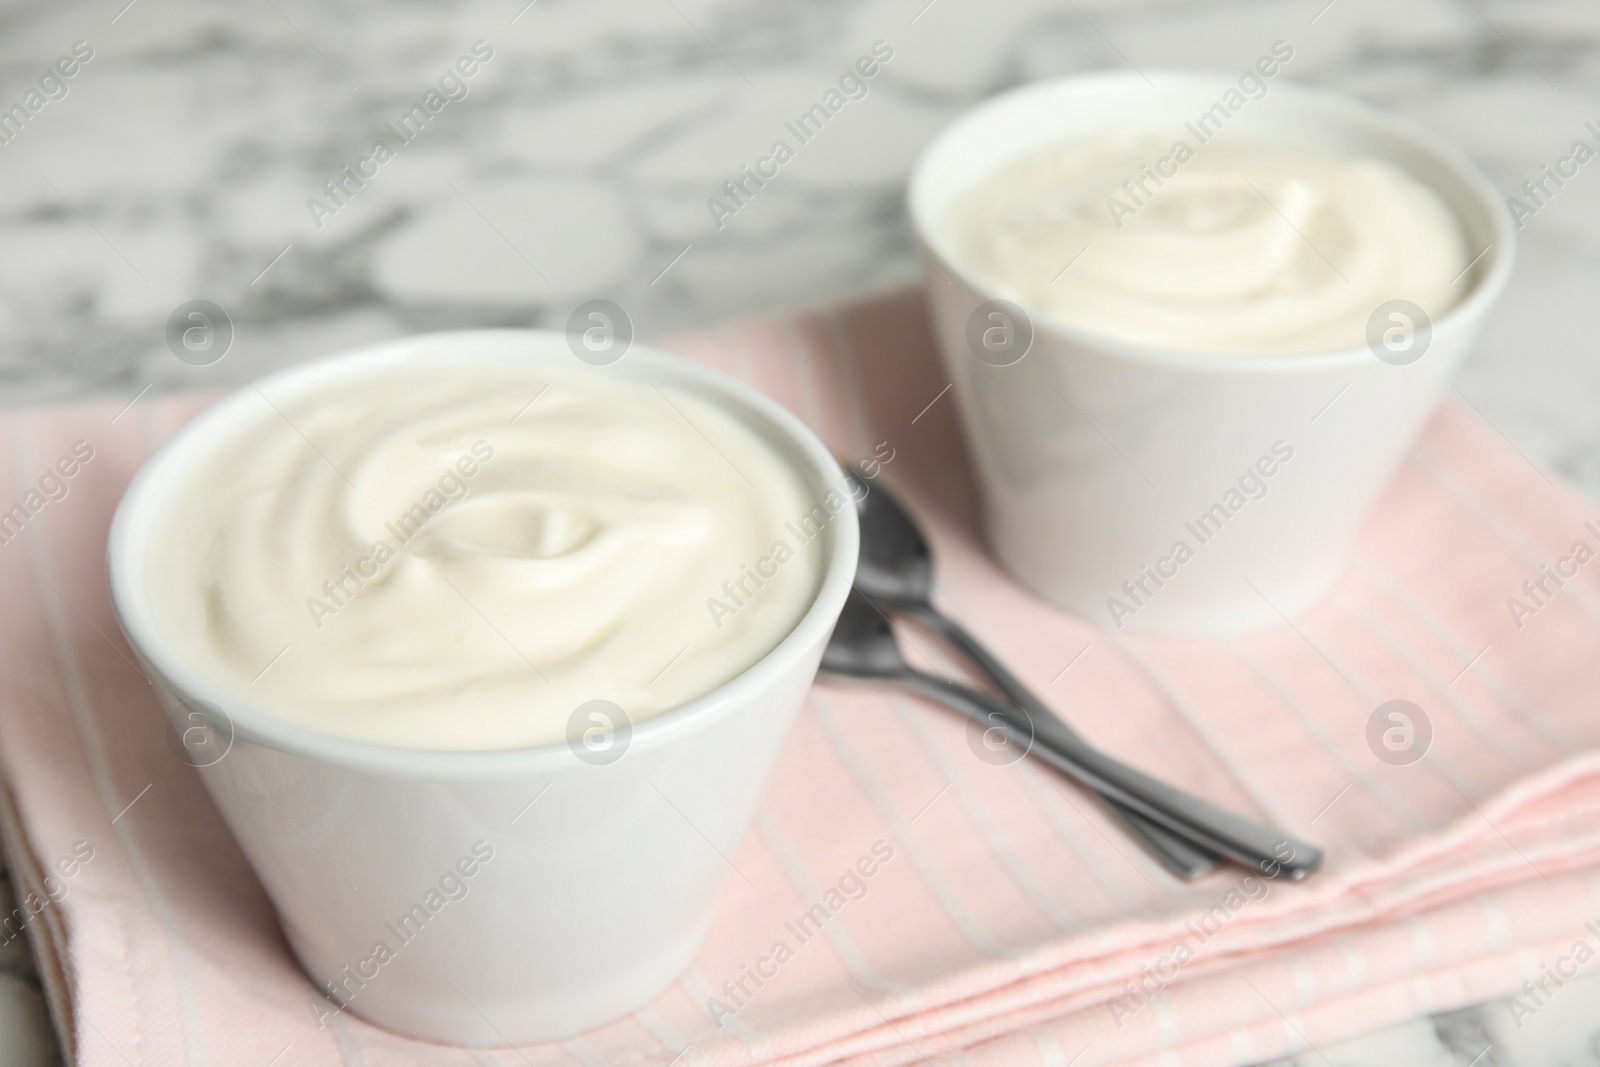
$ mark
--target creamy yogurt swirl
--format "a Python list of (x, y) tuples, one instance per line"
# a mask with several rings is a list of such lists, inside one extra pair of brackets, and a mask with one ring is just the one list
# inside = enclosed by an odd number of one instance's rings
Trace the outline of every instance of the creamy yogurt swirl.
[(1471, 280), (1462, 277), (1470, 259), (1459, 224), (1438, 194), (1391, 163), (1238, 140), (1193, 148), (1148, 136), (1118, 136), (1060, 144), (1000, 169), (962, 196), (948, 219), (947, 232), (959, 261), (1017, 303), (1110, 338), (1168, 349), (1222, 354), (1271, 355), (1336, 351), (1366, 345), (1367, 320), (1378, 306), (1397, 297), (1413, 301), (1436, 319), (1458, 302)]
[(150, 558), (158, 625), (214, 683), (268, 714), (329, 734), (412, 748), (481, 750), (560, 742), (580, 704), (609, 700), (634, 723), (703, 695), (746, 670), (785, 638), (811, 605), (822, 577), (821, 514), (796, 473), (751, 430), (709, 402), (673, 389), (578, 371), (555, 373), (512, 363), (409, 367), (348, 378), (300, 395), (263, 396), (255, 415), (236, 427), (173, 501)]

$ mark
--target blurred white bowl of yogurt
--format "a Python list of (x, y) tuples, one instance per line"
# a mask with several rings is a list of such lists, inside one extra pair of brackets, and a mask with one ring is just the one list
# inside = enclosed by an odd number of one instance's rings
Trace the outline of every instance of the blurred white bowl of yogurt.
[(1514, 229), (1491, 183), (1456, 149), (1397, 117), (1283, 80), (1293, 49), (1278, 41), (1238, 75), (1101, 74), (1025, 86), (989, 101), (951, 124), (924, 152), (911, 178), (910, 213), (929, 266), (925, 286), (982, 491), (986, 532), (1000, 561), (1038, 593), (1106, 628), (1227, 635), (1278, 622), (1322, 599), (1339, 575), (1352, 533), (1414, 440), (1506, 282), (1514, 257)]

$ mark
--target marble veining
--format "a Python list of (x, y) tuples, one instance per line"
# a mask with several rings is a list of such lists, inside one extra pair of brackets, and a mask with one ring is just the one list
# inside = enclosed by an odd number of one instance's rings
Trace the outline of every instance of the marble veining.
[[(621, 304), (643, 337), (908, 282), (922, 267), (905, 234), (903, 180), (921, 144), (955, 113), (996, 92), (1031, 79), (1098, 69), (1240, 69), (1275, 39), (1294, 46), (1287, 77), (1351, 93), (1410, 116), (1463, 146), (1510, 197), (1600, 123), (1600, 6), (1580, 0), (1068, 0), (461, 0), (457, 2), (204, 4), (191, 0), (14, 0), (0, 5), (0, 109), (39, 89), (42, 105), (0, 147), (0, 404), (93, 396), (134, 398), (177, 388), (233, 385), (272, 368), (351, 344), (422, 330), (485, 325), (563, 325), (575, 305), (600, 296)], [(1585, 166), (1524, 219), (1517, 275), (1456, 387), (1513, 444), (1600, 499), (1600, 367), (1590, 356), (1600, 325), (1600, 162)], [(1344, 1064), (1600, 1064), (1600, 981), (1568, 984), (1530, 1017), (1506, 1002), (1447, 1014), (1292, 1061)], [(736, 213), (720, 214), (707, 204), (877, 42), (893, 52), (866, 88)], [(19, 941), (0, 952), (0, 1065), (52, 1062), (36, 985)], [(233, 346), (222, 360), (199, 367), (173, 357), (165, 337), (168, 316), (194, 298), (215, 301), (233, 322)], [(332, 205), (323, 184), (371, 156), (386, 127), (434, 90), (447, 101), (357, 184)], [(61, 83), (41, 82), (81, 40), (94, 54)], [(480, 61), (460, 90), (440, 80), (469, 54)]]

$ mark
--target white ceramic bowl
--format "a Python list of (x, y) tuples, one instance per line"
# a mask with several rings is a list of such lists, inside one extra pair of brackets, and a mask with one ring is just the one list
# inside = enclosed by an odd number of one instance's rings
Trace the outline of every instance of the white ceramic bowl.
[[(256, 395), (248, 389), (216, 404), (178, 432), (137, 475), (117, 510), (108, 546), (110, 591), (119, 622), (178, 731), (209, 730), (210, 755), (195, 759), (206, 786), (275, 905), (290, 945), (315, 984), (336, 983), (347, 995), (349, 1009), (395, 1031), (442, 1042), (491, 1045), (563, 1038), (645, 1005), (687, 967), (710, 922), (714, 901), (780, 746), (808, 688), (854, 575), (859, 543), (855, 509), (847, 505), (827, 527), (820, 592), (793, 631), (771, 652), (737, 678), (690, 703), (633, 725), (628, 749), (608, 766), (583, 762), (566, 743), (498, 752), (426, 751), (388, 747), (313, 733), (225, 696), (175, 653), (153, 621), (151, 581), (144, 563), (152, 529), (197, 462), (231, 434), (231, 421)], [(739, 382), (666, 354), (634, 347), (618, 362), (593, 372), (675, 386), (716, 404), (756, 432), (792, 465), (817, 500), (833, 489), (848, 497), (837, 464), (816, 436), (779, 405)], [(294, 394), (349, 375), (371, 375), (407, 362), (502, 361), (573, 368), (577, 362), (561, 333), (503, 330), (437, 334), (388, 342), (284, 371), (263, 381), (275, 395)], [(307, 987), (308, 1002), (318, 1015), (335, 1009)]]
[[(1323, 354), (1251, 357), (1156, 349), (1098, 336), (1031, 308), (1032, 348), (1016, 363), (1003, 367), (978, 359), (968, 339), (969, 323), (982, 303), (1007, 296), (969, 271), (951, 249), (945, 228), (953, 202), (999, 167), (1053, 143), (1108, 131), (1149, 130), (1187, 137), (1183, 127), (1236, 84), (1230, 76), (1101, 74), (1025, 86), (989, 101), (948, 126), (921, 155), (911, 179), (910, 211), (918, 239), (931, 264), (925, 287), (983, 494), (986, 533), (1001, 562), (1039, 594), (1105, 627), (1226, 635), (1278, 622), (1323, 598), (1342, 569), (1351, 535), (1415, 439), (1507, 281), (1514, 257), (1515, 230), (1494, 185), (1459, 151), (1411, 124), (1344, 98), (1272, 79), (1266, 94), (1235, 113), (1216, 138), (1251, 138), (1393, 162), (1437, 191), (1460, 220), (1472, 255), (1484, 250), (1464, 301), (1432, 321), (1431, 342), (1414, 362), (1394, 366), (1366, 347)], [(1294, 455), (1270, 480), (1266, 495), (1204, 530), (1204, 543), (1185, 527), (1211, 508), (1280, 440)], [(1187, 541), (1193, 557), (1177, 564), (1173, 547)], [(1113, 599), (1136, 611), (1113, 611)]]

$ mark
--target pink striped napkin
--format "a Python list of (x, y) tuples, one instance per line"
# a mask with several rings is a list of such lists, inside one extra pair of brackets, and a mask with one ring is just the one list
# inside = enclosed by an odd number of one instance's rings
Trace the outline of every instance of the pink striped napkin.
[[(1594, 512), (1457, 409), (1442, 409), (1364, 530), (1350, 571), (1330, 601), (1288, 626), (1232, 642), (1132, 638), (1098, 631), (1024, 593), (988, 560), (974, 531), (974, 490), (919, 298), (903, 292), (845, 308), (748, 322), (678, 340), (677, 352), (745, 379), (787, 404), (842, 454), (893, 456), (878, 475), (909, 501), (934, 538), (944, 600), (1087, 736), (1154, 774), (1328, 847), (1326, 871), (1302, 886), (1261, 882), (1233, 868), (1185, 885), (1142, 856), (1081, 793), (1029, 762), (997, 768), (972, 758), (961, 723), (913, 698), (875, 689), (818, 685), (799, 720), (722, 894), (718, 919), (693, 968), (643, 1011), (566, 1042), (518, 1049), (450, 1050), (392, 1036), (347, 1013), (321, 1026), (266, 900), (193, 773), (168, 751), (160, 713), (111, 620), (102, 573), (104, 535), (119, 492), (153, 447), (206, 402), (196, 397), (20, 411), (5, 418), (0, 508), (22, 501), (28, 521), (0, 547), (0, 757), (5, 775), (0, 830), (25, 903), (0, 934), (30, 933), (72, 1061), (83, 1064), (578, 1064), (582, 1067), (907, 1064), (936, 1058), (964, 1065), (1232, 1064), (1262, 1059), (1542, 981), (1549, 996), (1600, 946), (1600, 779), (1597, 775), (1600, 580)], [(1373, 710), (1398, 698), (1420, 707), (1432, 737), (1426, 756), (1406, 766), (1383, 761), (1368, 740)]]

